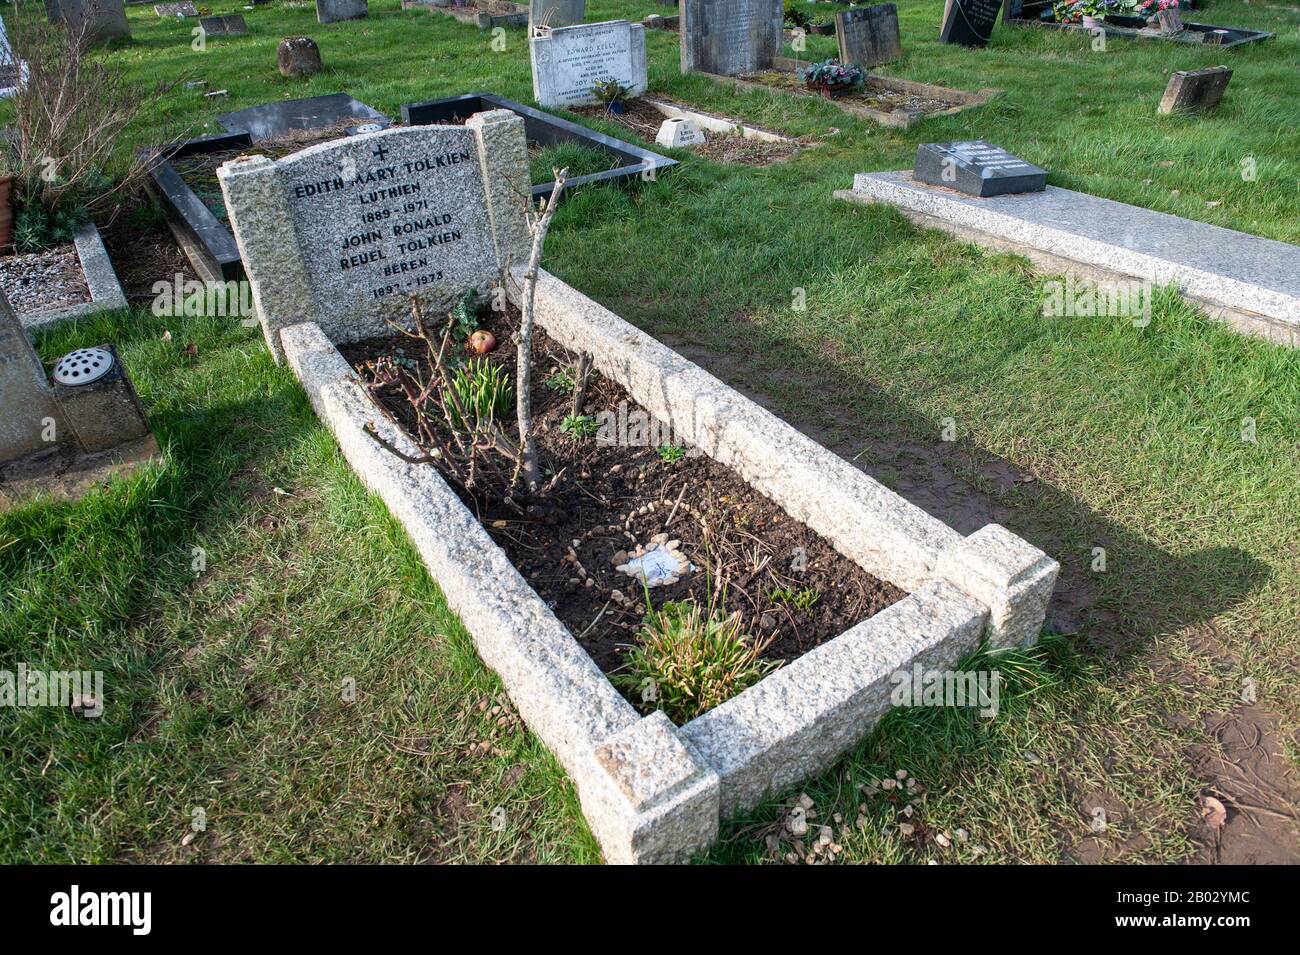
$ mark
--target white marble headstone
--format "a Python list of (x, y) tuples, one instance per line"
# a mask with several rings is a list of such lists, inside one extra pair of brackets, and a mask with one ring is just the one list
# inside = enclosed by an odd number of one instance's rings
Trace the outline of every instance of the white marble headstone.
[(232, 227), (268, 343), (280, 358), (279, 328), (312, 320), (337, 343), (388, 333), (387, 319), (407, 323), (410, 295), (418, 295), (434, 316), (470, 289), (489, 285), (507, 259), (519, 264), (526, 259), (528, 240), (524, 211), (531, 187), (522, 119), (508, 110), (496, 110), (474, 115), (462, 126), (435, 125), (388, 129), (315, 145), (275, 162), (264, 156), (243, 157), (224, 164), (218, 171)]
[(625, 20), (614, 20), (599, 23), (583, 24), (543, 31), (530, 38), (534, 98), (541, 106), (553, 108), (597, 103), (592, 89), (598, 82), (616, 80), (637, 96), (647, 89), (647, 76), (644, 27)]

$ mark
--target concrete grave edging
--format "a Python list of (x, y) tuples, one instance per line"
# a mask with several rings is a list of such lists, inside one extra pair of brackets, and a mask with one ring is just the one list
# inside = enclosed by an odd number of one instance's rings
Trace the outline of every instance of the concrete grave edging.
[[(433, 467), (408, 464), (379, 445), (367, 427), (407, 455), (420, 453), (404, 432), (377, 409), (364, 386), (320, 327), (309, 321), (279, 330), (284, 356), (356, 473), (400, 521), (487, 665), (497, 672), (525, 722), (553, 752), (576, 784), (585, 817), (610, 863), (683, 862), (715, 841), (721, 820), (826, 768), (864, 737), (890, 707), (891, 675), (911, 665), (950, 667), (986, 638), (995, 648), (1036, 642), (1059, 564), (996, 524), (965, 538), (605, 308), (543, 271), (536, 292), (537, 320), (560, 344), (592, 353), (594, 365), (686, 440), (723, 462), (866, 569), (910, 591), (909, 596), (785, 666), (741, 694), (680, 728), (659, 712), (643, 718), (618, 692)], [(522, 269), (516, 269), (509, 295), (518, 300)]]
[(90, 315), (100, 311), (122, 309), (127, 307), (126, 299), (112, 263), (95, 223), (88, 221), (79, 227), (74, 237), (74, 243), (91, 298), (90, 302), (32, 312), (20, 316), (20, 322), (29, 330), (48, 328), (61, 323)]

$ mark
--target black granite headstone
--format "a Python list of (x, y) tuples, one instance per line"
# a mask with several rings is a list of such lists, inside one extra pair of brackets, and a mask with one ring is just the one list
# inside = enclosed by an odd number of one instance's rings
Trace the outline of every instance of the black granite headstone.
[(1048, 172), (983, 140), (945, 143), (920, 144), (912, 176), (919, 181), (954, 189), (976, 197), (989, 197), (1003, 194), (1044, 191)]
[(946, 0), (940, 40), (945, 43), (954, 43), (969, 46), (985, 46), (990, 39), (1000, 10), (1002, 0)]
[(268, 103), (232, 113), (220, 114), (217, 118), (227, 131), (247, 130), (254, 143), (298, 132), (324, 128), (355, 120), (361, 123), (389, 121), (385, 115), (343, 93), (339, 93), (310, 98)]

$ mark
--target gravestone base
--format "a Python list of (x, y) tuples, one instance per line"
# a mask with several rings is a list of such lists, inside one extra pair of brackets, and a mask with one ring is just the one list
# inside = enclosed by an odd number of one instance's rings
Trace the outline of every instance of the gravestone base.
[(92, 490), (102, 487), (112, 479), (127, 475), (153, 462), (162, 460), (162, 454), (154, 436), (150, 433), (131, 442), (103, 451), (90, 454), (83, 452), (72, 443), (61, 444), (26, 458), (0, 466), (0, 513), (39, 496), (61, 501), (75, 501)]
[(121, 361), (111, 345), (100, 345), (114, 357), (113, 367), (104, 377), (88, 384), (78, 385), (53, 384), (51, 395), (62, 411), (77, 444), (84, 453), (94, 454), (136, 441), (146, 436), (149, 430), (143, 409)]

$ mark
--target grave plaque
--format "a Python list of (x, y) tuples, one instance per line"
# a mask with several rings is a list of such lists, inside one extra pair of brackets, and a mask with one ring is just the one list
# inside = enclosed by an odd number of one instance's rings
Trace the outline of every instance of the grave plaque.
[(940, 42), (972, 46), (985, 46), (989, 41), (1000, 10), (1001, 0), (946, 0)]
[(783, 40), (782, 27), (784, 12), (781, 0), (680, 0), (681, 68), (683, 73), (704, 72), (722, 75), (738, 75), (770, 68), (774, 57), (780, 54)]
[(839, 58), (842, 63), (857, 65), (865, 69), (895, 61), (902, 56), (897, 7), (892, 2), (865, 8), (854, 8), (836, 13), (836, 31), (838, 39)]
[(157, 16), (167, 18), (182, 18), (197, 17), (199, 12), (191, 0), (184, 0), (184, 2), (174, 2), (155, 5), (153, 9)]
[(59, 0), (58, 11), (72, 35), (82, 37), (89, 42), (99, 42), (118, 37), (127, 37), (131, 35), (123, 0)]
[(530, 32), (539, 27), (548, 26), (554, 28), (584, 23), (586, 0), (530, 0), (529, 7)]
[(54, 401), (44, 368), (32, 347), (26, 333), (4, 294), (0, 291), (0, 464), (16, 460), (52, 446), (45, 438), (51, 436), (62, 437), (62, 416)]
[(1179, 71), (1172, 74), (1159, 107), (1159, 112), (1166, 114), (1181, 110), (1190, 111), (1206, 111), (1217, 107), (1232, 76), (1233, 70), (1225, 65), (1201, 70)]
[(1045, 191), (1047, 172), (985, 141), (965, 141), (960, 142), (923, 144), (919, 146), (913, 173), (915, 179), (926, 183), (951, 188), (976, 197), (987, 197), (1005, 194)]
[(551, 108), (596, 103), (593, 87), (597, 82), (616, 80), (636, 95), (644, 93), (647, 87), (644, 26), (624, 20), (617, 20), (544, 30), (530, 39), (534, 97), (540, 105)]
[(522, 118), (507, 110), (493, 110), (472, 116), (463, 126), (437, 125), (388, 129), (315, 145), (275, 162), (264, 156), (243, 157), (224, 164), (218, 172), (231, 225), (268, 343), (278, 358), (282, 356), (278, 330), (303, 321), (315, 321), (336, 343), (389, 333), (388, 319), (409, 325), (409, 297), (414, 294), (424, 301), (428, 315), (439, 316), (468, 290), (489, 285), (505, 261), (526, 262), (529, 239), (523, 211), (531, 187)]
[(206, 36), (221, 37), (243, 36), (249, 32), (243, 16), (238, 14), (227, 15), (206, 17), (200, 17), (200, 24)]
[(316, 10), (318, 22), (324, 24), (368, 17), (368, 0), (316, 0)]

